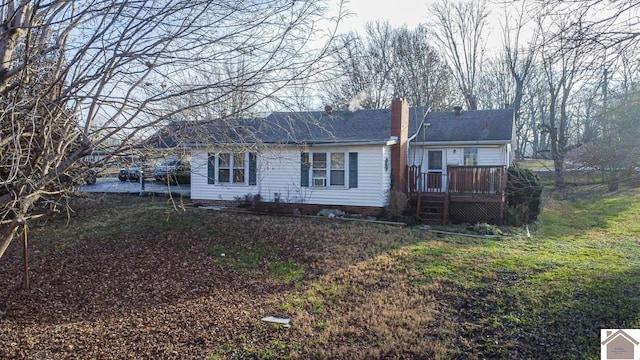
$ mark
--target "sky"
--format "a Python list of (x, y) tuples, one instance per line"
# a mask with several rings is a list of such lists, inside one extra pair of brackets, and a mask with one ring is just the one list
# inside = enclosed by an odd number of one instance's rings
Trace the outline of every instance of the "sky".
[(364, 27), (367, 22), (378, 20), (389, 20), (392, 25), (397, 26), (407, 25), (410, 29), (425, 21), (428, 11), (427, 3), (431, 3), (434, 1), (424, 0), (397, 0), (393, 1), (377, 0), (348, 0), (346, 6), (349, 11), (354, 14), (345, 20), (342, 25), (346, 29), (360, 31), (364, 31)]
[[(388, 20), (392, 26), (397, 27), (405, 25), (409, 28), (414, 28), (421, 23), (427, 22), (430, 16), (429, 11), (431, 5), (438, 0), (346, 0), (346, 7), (352, 15), (345, 19), (340, 25), (341, 32), (356, 31), (362, 34), (364, 31), (366, 23), (378, 20), (382, 21)], [(488, 35), (487, 38), (487, 51), (496, 50), (501, 48), (502, 38), (500, 34), (500, 21), (503, 15), (503, 10), (497, 5), (490, 2), (488, 4), (491, 13), (486, 30)], [(335, 5), (340, 0), (329, 0)]]

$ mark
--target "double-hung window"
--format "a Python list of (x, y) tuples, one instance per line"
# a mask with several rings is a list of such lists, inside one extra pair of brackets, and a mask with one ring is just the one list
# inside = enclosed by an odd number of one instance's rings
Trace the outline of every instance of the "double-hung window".
[[(256, 155), (253, 153), (238, 152), (236, 153), (228, 152), (222, 153), (212, 153), (208, 154), (208, 184), (224, 184), (247, 185), (256, 185)], [(246, 174), (249, 174), (248, 179)]]
[(232, 159), (230, 153), (220, 153), (217, 157), (217, 161), (218, 165), (217, 169), (217, 177), (218, 183), (229, 183), (231, 178), (230, 176), (231, 164)]
[(231, 169), (233, 175), (232, 180), (233, 183), (237, 183), (244, 184), (245, 180), (246, 153), (237, 153), (233, 155), (233, 163)]
[(477, 156), (478, 158), (478, 148), (473, 147), (475, 148), (464, 148), (464, 165), (467, 166), (473, 166), (478, 165)]
[(331, 153), (330, 160), (330, 186), (345, 186), (345, 153)]
[(349, 153), (345, 152), (314, 152), (310, 153), (301, 153), (301, 186), (306, 187), (308, 186), (321, 188), (326, 187), (346, 188), (345, 187), (353, 188), (357, 187), (357, 153), (353, 152)]
[(322, 187), (327, 186), (327, 153), (312, 153), (312, 185), (315, 187)]

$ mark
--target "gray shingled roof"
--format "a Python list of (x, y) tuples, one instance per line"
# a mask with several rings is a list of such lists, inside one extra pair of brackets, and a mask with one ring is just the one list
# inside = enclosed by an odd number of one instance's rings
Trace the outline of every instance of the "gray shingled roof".
[[(300, 112), (277, 112), (270, 115), (261, 122), (260, 138), (267, 143), (294, 143), (303, 142), (307, 143), (346, 142), (387, 142), (391, 136), (391, 109), (363, 109), (352, 112), (344, 110), (334, 110), (330, 116), (324, 111)], [(423, 118), (427, 107), (411, 107), (410, 112), (410, 135), (414, 134)]]
[[(385, 143), (391, 139), (391, 109), (363, 109), (352, 112), (344, 110), (334, 110), (330, 116), (324, 111), (298, 112), (275, 112), (262, 119), (219, 120), (204, 122), (177, 122), (168, 126), (150, 139), (160, 147), (172, 147), (181, 144), (224, 144), (281, 143), (286, 144), (307, 143), (311, 144), (334, 143)], [(513, 110), (495, 110), (463, 111), (461, 115), (455, 116), (453, 112), (429, 112), (424, 122), (429, 123), (426, 133), (421, 125), (428, 107), (410, 107), (409, 137), (413, 136), (420, 128), (420, 132), (414, 139), (418, 142), (432, 142), (462, 142), (485, 141), (507, 142), (511, 141), (513, 125)]]
[(513, 127), (513, 109), (500, 109), (498, 110), (467, 110), (458, 115), (451, 111), (430, 112), (427, 116), (425, 123), (429, 125), (422, 128), (414, 140), (417, 142), (430, 142), (445, 143), (468, 142), (493, 142), (502, 143), (512, 141)]

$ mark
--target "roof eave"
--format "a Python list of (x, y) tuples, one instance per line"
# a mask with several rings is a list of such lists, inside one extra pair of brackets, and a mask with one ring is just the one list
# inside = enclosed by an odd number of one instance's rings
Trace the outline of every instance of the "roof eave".
[(412, 142), (411, 145), (440, 146), (465, 145), (501, 145), (510, 144), (512, 140), (476, 140), (474, 141), (428, 141)]
[(393, 145), (397, 143), (397, 137), (391, 137), (390, 139), (382, 140), (365, 140), (359, 141), (361, 140), (351, 141), (329, 141), (307, 142), (302, 142), (308, 146), (356, 146), (377, 145), (381, 145), (386, 146)]
[[(266, 142), (259, 145), (263, 146), (299, 146), (303, 145), (308, 146), (358, 146), (376, 145), (389, 146), (397, 143), (397, 137), (392, 136), (388, 139), (374, 140), (366, 140), (324, 141), (308, 141), (286, 142)], [(239, 146), (243, 147), (250, 146), (255, 146), (259, 143), (210, 143), (206, 144), (202, 143), (195, 143), (193, 144), (187, 144), (187, 148), (206, 148), (210, 146), (228, 147), (235, 146)]]

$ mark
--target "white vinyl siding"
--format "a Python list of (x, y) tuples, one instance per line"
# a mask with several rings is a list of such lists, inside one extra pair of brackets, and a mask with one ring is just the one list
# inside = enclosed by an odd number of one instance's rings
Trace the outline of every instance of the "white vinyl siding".
[(384, 193), (384, 198), (382, 203), (386, 206), (388, 199), (389, 191), (391, 187), (392, 180), (391, 173), (391, 166), (392, 168), (391, 159), (391, 146), (386, 146), (382, 148), (382, 155), (383, 159), (381, 164), (382, 178), (381, 188)]
[(504, 145), (500, 147), (486, 148), (478, 148), (478, 165), (482, 166), (487, 165), (508, 165), (508, 160), (506, 157), (506, 152), (504, 149)]
[[(384, 159), (390, 156), (390, 147), (382, 145), (368, 145), (370, 146), (314, 147), (304, 151), (312, 152), (345, 153), (344, 186), (308, 187), (301, 186), (301, 149), (294, 147), (267, 147), (258, 152), (257, 165), (257, 186), (233, 186), (233, 184), (207, 184), (207, 150), (193, 150), (192, 164), (191, 199), (214, 200), (230, 200), (250, 194), (260, 194), (263, 201), (272, 201), (276, 198), (284, 202), (330, 205), (344, 205), (382, 207), (386, 205), (386, 198), (389, 190), (391, 165), (389, 160), (389, 169), (385, 172)], [(357, 187), (348, 189), (348, 153), (357, 152)]]
[[(413, 162), (408, 165), (421, 165), (425, 173), (428, 160), (427, 155), (429, 150), (443, 150), (443, 162), (448, 166), (460, 166), (464, 165), (464, 147), (451, 147), (447, 148), (441, 147), (422, 147), (417, 146), (411, 147), (409, 159)], [(509, 165), (508, 152), (505, 145), (499, 146), (476, 146), (477, 150), (477, 166), (484, 166)], [(444, 170), (446, 171), (446, 165)]]
[[(236, 153), (233, 157), (238, 157), (240, 161), (235, 161), (230, 164), (223, 161), (223, 166), (220, 167), (218, 155), (226, 152), (216, 152), (204, 150), (192, 150), (191, 169), (191, 195), (192, 199), (212, 200), (234, 200), (249, 194), (257, 194), (258, 185), (249, 185), (247, 173), (248, 162), (247, 161), (248, 153)], [(220, 170), (222, 170), (222, 177), (220, 177)], [(234, 178), (236, 182), (230, 182)], [(214, 165), (210, 165), (212, 160)]]

